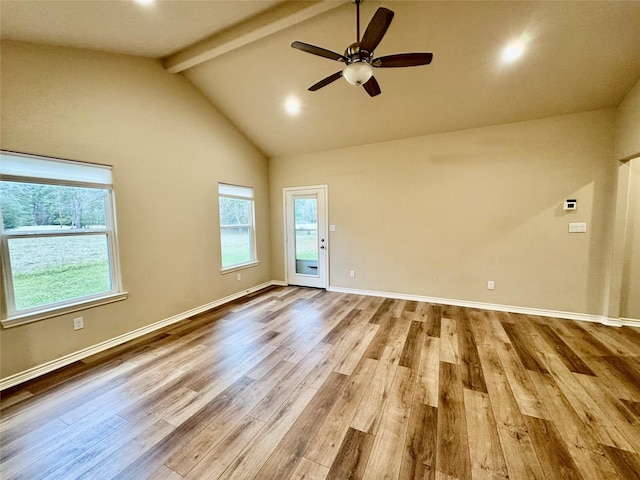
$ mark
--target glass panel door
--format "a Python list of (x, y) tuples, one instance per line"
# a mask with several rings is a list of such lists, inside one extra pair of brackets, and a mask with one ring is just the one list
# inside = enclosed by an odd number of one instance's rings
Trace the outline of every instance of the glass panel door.
[(293, 285), (322, 288), (327, 288), (328, 282), (328, 246), (326, 218), (326, 187), (301, 187), (284, 189), (285, 197), (286, 255), (287, 283)]
[(313, 197), (294, 197), (294, 219), (295, 241), (295, 269), (297, 274), (313, 275), (318, 276), (318, 234), (317, 211), (317, 199), (314, 195)]

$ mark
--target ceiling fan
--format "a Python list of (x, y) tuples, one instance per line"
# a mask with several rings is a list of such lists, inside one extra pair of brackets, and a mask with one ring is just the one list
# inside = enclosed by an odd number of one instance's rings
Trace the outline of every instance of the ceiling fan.
[(372, 97), (379, 95), (381, 91), (378, 83), (373, 75), (373, 68), (386, 68), (407, 67), (431, 64), (433, 53), (403, 53), (374, 58), (374, 51), (383, 38), (394, 16), (394, 12), (384, 7), (378, 8), (368, 25), (361, 39), (360, 34), (360, 4), (363, 0), (352, 0), (356, 5), (356, 42), (348, 46), (344, 55), (319, 47), (298, 41), (293, 42), (291, 46), (296, 49), (319, 56), (345, 63), (344, 69), (325, 78), (308, 88), (309, 91), (316, 91), (343, 77), (352, 85), (362, 85), (366, 92)]

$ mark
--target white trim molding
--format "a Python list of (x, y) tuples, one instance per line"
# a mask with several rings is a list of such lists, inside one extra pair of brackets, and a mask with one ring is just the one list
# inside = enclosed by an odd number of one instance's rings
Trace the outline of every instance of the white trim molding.
[(601, 323), (608, 326), (619, 327), (623, 326), (621, 319), (617, 318), (602, 316), (599, 321)]
[[(12, 375), (0, 380), (0, 391), (28, 381), (83, 359), (183, 320), (271, 286), (288, 286), (287, 282), (279, 280), (272, 280), (167, 318), (119, 336)], [(354, 289), (329, 286), (326, 291), (398, 299), (482, 309), (569, 319), (583, 321), (597, 322), (612, 326), (621, 326), (640, 327), (640, 319), (624, 318), (609, 318), (595, 315), (493, 304), (398, 293)]]
[(285, 282), (275, 281), (269, 281), (209, 303), (175, 315), (143, 327), (94, 345), (12, 375), (0, 380), (0, 391), (28, 381), (83, 359), (142, 336), (227, 303), (247, 295), (271, 286), (286, 286)]
[(417, 295), (346, 288), (330, 286), (327, 290), (334, 292), (408, 300), (472, 308), (497, 311), (533, 315), (583, 321), (594, 322), (616, 327), (625, 326), (640, 327), (640, 320), (625, 318), (610, 318), (598, 315), (542, 309), (495, 304)]
[(623, 326), (628, 326), (633, 327), (640, 328), (640, 319), (629, 318), (625, 318), (621, 317), (619, 320)]
[(128, 298), (128, 292), (118, 292), (95, 297), (90, 299), (81, 300), (76, 303), (71, 303), (61, 306), (21, 315), (16, 315), (0, 321), (2, 328), (8, 328), (54, 317), (79, 311), (124, 300)]

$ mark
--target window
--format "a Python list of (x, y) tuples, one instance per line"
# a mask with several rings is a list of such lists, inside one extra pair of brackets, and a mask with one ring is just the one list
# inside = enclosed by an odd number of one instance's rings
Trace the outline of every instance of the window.
[(255, 232), (254, 223), (254, 213), (253, 188), (219, 183), (218, 188), (219, 200), (222, 271), (256, 264)]
[(2, 151), (0, 155), (0, 213), (2, 217), (1, 237), (7, 319), (2, 320), (3, 325), (10, 326), (125, 298), (121, 291), (115, 231), (111, 167), (7, 152)]

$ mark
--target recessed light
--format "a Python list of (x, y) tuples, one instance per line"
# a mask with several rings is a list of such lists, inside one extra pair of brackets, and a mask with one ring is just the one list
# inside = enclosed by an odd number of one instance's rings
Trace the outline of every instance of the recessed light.
[(527, 45), (531, 41), (531, 37), (528, 33), (524, 33), (516, 39), (510, 42), (502, 51), (501, 58), (503, 62), (507, 63), (511, 63), (519, 59), (523, 54), (525, 50)]
[(152, 4), (155, 3), (155, 0), (134, 0), (136, 3), (147, 6)]
[(524, 50), (523, 44), (517, 41), (510, 44), (502, 50), (502, 60), (506, 62), (512, 62), (520, 58)]
[(299, 114), (301, 109), (301, 105), (298, 99), (294, 97), (289, 97), (285, 102), (285, 109), (289, 115), (294, 116)]

